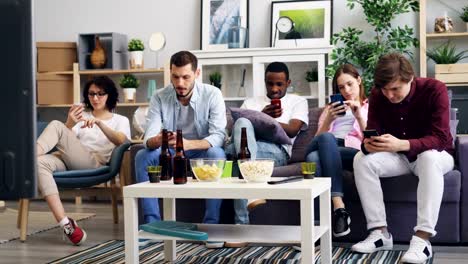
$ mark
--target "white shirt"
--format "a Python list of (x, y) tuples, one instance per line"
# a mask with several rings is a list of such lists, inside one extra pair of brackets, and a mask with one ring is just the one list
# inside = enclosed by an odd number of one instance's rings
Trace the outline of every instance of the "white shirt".
[(354, 123), (356, 119), (355, 118), (353, 114), (351, 109), (348, 109), (345, 113), (345, 115), (337, 118), (336, 118), (334, 123), (333, 121), (333, 128), (331, 133), (337, 138), (339, 138), (343, 139), (350, 133), (353, 128)]
[[(104, 164), (108, 162), (111, 154), (115, 146), (104, 134), (100, 128), (96, 124), (92, 128), (84, 127), (86, 128), (81, 128), (85, 122), (81, 121), (74, 126), (71, 130), (75, 133), (82, 144), (84, 146), (92, 153), (97, 154), (97, 158), (100, 163)], [(101, 120), (105, 125), (114, 130), (124, 133), (128, 139), (131, 139), (130, 126), (128, 118), (124, 116), (117, 114), (113, 113), (111, 118), (106, 120)], [(95, 118), (91, 112), (83, 112), (83, 119)]]
[[(304, 123), (300, 130), (306, 130), (308, 125), (309, 118), (308, 117), (308, 104), (306, 99), (300, 96), (293, 94), (286, 94), (281, 100), (281, 105), (283, 109), (283, 112), (281, 116), (275, 119), (280, 123), (288, 124), (291, 119), (296, 119), (300, 120)], [(266, 96), (262, 96), (260, 97), (249, 98), (244, 101), (241, 107), (242, 108), (259, 111), (263, 110), (265, 106), (271, 104), (271, 99)], [(291, 158), (292, 146), (297, 135), (293, 138), (291, 138), (291, 145), (285, 144), (282, 145)]]

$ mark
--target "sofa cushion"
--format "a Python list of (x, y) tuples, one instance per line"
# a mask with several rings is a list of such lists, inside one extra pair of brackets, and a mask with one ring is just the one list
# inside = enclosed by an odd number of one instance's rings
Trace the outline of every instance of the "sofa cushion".
[(231, 114), (234, 121), (239, 118), (243, 117), (251, 121), (254, 128), (257, 139), (261, 139), (279, 144), (291, 144), (291, 140), (279, 123), (273, 118), (265, 113), (253, 110), (238, 108), (231, 108)]
[(287, 177), (295, 175), (300, 175), (302, 174), (301, 167), (300, 163), (293, 163), (295, 164), (290, 164), (283, 166), (275, 167), (273, 172), (272, 177)]
[(308, 145), (312, 140), (315, 135), (316, 131), (317, 131), (319, 118), (324, 108), (309, 108), (309, 125), (307, 130), (300, 132), (295, 141), (292, 150), (292, 155), (289, 163), (292, 163), (304, 161), (306, 149)]

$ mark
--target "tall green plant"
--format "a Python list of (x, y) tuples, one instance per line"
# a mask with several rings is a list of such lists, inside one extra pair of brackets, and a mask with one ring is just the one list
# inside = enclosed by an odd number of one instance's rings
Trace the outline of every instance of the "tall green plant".
[(383, 55), (392, 52), (397, 52), (406, 54), (412, 56), (411, 48), (419, 45), (418, 39), (413, 37), (414, 32), (413, 29), (406, 25), (403, 27), (392, 27), (392, 22), (398, 15), (414, 11), (419, 12), (419, 4), (417, 0), (347, 0), (347, 6), (353, 10), (357, 3), (362, 6), (367, 21), (374, 29), (375, 36), (369, 41), (362, 40), (361, 37), (363, 30), (350, 27), (344, 28), (342, 32), (333, 34), (332, 42), (336, 47), (332, 52), (331, 57), (334, 62), (327, 67), (327, 77), (332, 78), (337, 68), (341, 65), (347, 63), (351, 63), (361, 70), (365, 88), (368, 92), (373, 84), (373, 74), (379, 58)]

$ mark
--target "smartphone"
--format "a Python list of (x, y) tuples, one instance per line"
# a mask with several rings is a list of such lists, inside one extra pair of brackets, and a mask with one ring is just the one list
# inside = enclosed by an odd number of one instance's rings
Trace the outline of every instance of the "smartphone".
[(379, 133), (374, 129), (370, 129), (372, 130), (364, 130), (363, 132), (364, 138), (369, 138), (373, 136), (379, 136)]
[(274, 185), (275, 184), (281, 184), (291, 182), (300, 181), (304, 180), (304, 177), (302, 176), (291, 176), (293, 177), (288, 177), (284, 179), (280, 180), (273, 181), (269, 181), (266, 183)]
[[(337, 107), (341, 106), (345, 103), (342, 102), (345, 101), (344, 97), (339, 93), (335, 94), (330, 95), (330, 103), (340, 102), (339, 104), (334, 107)], [(344, 115), (347, 113), (343, 112), (341, 113), (338, 114), (340, 115)]]
[(281, 100), (279, 99), (271, 99), (271, 103), (272, 107), (273, 105), (280, 109), (281, 109)]

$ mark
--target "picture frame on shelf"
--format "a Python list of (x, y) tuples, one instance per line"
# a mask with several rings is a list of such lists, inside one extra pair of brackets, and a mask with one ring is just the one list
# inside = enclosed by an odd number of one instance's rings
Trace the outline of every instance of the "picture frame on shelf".
[(201, 23), (200, 46), (201, 50), (213, 50), (228, 49), (228, 29), (236, 25), (237, 20), (233, 18), (240, 17), (241, 19), (241, 27), (248, 29), (249, 21), (249, 0), (201, 0)]
[(300, 1), (282, 1), (272, 2), (271, 7), (270, 47), (290, 48), (297, 47), (322, 47), (330, 45), (331, 32), (332, 26), (331, 21), (332, 5), (332, 1), (298, 0)]

